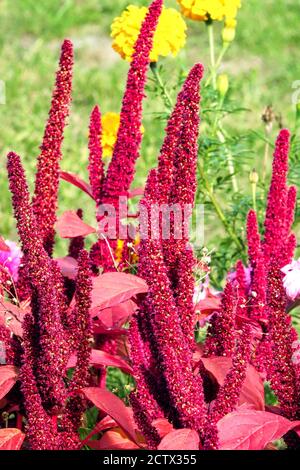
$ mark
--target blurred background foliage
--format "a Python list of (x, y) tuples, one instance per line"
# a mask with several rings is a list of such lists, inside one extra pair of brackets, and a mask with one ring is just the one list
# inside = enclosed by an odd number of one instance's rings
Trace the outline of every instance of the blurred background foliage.
[[(255, 167), (259, 177), (256, 192), (256, 204), (262, 221), (270, 169), (270, 156), (265, 183), (262, 178), (264, 154), (268, 140), (270, 154), (279, 126), (287, 126), (294, 132), (290, 181), (299, 186), (300, 179), (299, 152), (295, 107), (292, 103), (293, 85), (300, 77), (299, 44), (300, 40), (299, 17), (299, 0), (244, 0), (239, 12), (236, 37), (222, 63), (220, 72), (229, 76), (229, 90), (221, 106), (215, 91), (210, 86), (203, 89), (201, 135), (200, 139), (198, 203), (205, 203), (205, 244), (212, 253), (213, 277), (215, 285), (219, 286), (226, 271), (238, 257), (243, 256), (245, 216), (249, 208), (253, 206), (253, 186), (249, 181), (249, 172)], [(5, 158), (7, 151), (14, 150), (23, 157), (31, 186), (34, 178), (34, 170), (49, 106), (61, 41), (67, 36), (75, 43), (75, 58), (73, 103), (64, 145), (63, 169), (78, 173), (86, 179), (87, 153), (87, 133), (89, 114), (94, 104), (100, 104), (103, 113), (111, 111), (119, 112), (128, 66), (111, 47), (110, 26), (114, 17), (119, 15), (128, 4), (149, 5), (146, 0), (15, 0), (1, 0), (0, 5), (0, 79), (6, 83), (6, 105), (0, 105), (0, 181), (1, 187), (0, 210), (0, 231), (5, 238), (16, 238), (7, 185)], [(186, 46), (176, 58), (169, 58), (159, 61), (160, 72), (173, 101), (188, 70), (197, 61), (201, 61), (209, 74), (209, 51), (206, 27), (203, 23), (186, 20), (188, 26)], [(154, 166), (162, 140), (167, 113), (158, 88), (149, 72), (143, 122), (145, 131), (141, 155), (137, 168), (136, 186), (143, 184), (150, 168)], [(60, 191), (60, 213), (67, 209), (84, 208), (86, 221), (94, 222), (94, 205), (85, 194), (62, 181)], [(274, 113), (273, 129), (266, 136), (262, 115), (266, 107), (271, 105)], [(216, 118), (222, 122), (226, 137), (226, 151), (214, 134), (213, 127)], [(218, 216), (206, 185), (207, 180), (229, 226), (229, 231)], [(235, 171), (236, 189), (228, 172), (227, 150), (231, 155)], [(217, 24), (215, 34), (217, 49), (221, 47), (221, 24)], [(176, 0), (165, 0), (165, 5), (179, 9)], [(58, 252), (62, 251), (64, 244), (58, 243)]]

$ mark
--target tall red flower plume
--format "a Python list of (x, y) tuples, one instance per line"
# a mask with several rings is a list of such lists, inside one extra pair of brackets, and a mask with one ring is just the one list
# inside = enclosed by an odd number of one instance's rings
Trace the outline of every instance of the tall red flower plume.
[(298, 405), (299, 393), (297, 386), (297, 376), (295, 366), (293, 363), (293, 353), (292, 344), (294, 339), (290, 316), (286, 311), (287, 302), (285, 293), (282, 282), (282, 276), (278, 264), (273, 263), (270, 269), (268, 280), (268, 301), (269, 323), (269, 332), (272, 348), (272, 363), (268, 378), (275, 393), (279, 401), (282, 412), (288, 419), (300, 419), (297, 415), (299, 411)]
[(104, 164), (102, 158), (102, 151), (101, 138), (102, 134), (101, 115), (99, 107), (95, 106), (92, 111), (90, 118), (89, 135), (89, 167), (88, 165), (90, 185), (92, 189), (92, 193), (97, 205), (101, 202), (102, 187), (104, 175)]
[(252, 210), (248, 212), (247, 223), (247, 230), (248, 252), (249, 259), (252, 270), (251, 277), (251, 291), (250, 316), (257, 319), (262, 319), (266, 318), (266, 313), (265, 309), (266, 303), (266, 294), (267, 286), (265, 261), (261, 243), (258, 225), (256, 213)]
[[(195, 164), (195, 156), (197, 159), (197, 152), (195, 138), (197, 135), (199, 125), (198, 108), (200, 99), (199, 92), (199, 84), (203, 74), (203, 66), (200, 64), (196, 64), (189, 73), (177, 98), (175, 107), (170, 117), (165, 131), (166, 135), (160, 153), (157, 170), (159, 191), (157, 196), (159, 199), (160, 203), (168, 203), (172, 187), (177, 190), (173, 175), (175, 167), (175, 158), (177, 169), (177, 177), (184, 179), (185, 175), (181, 175), (178, 168), (183, 163), (180, 163), (180, 152), (190, 152), (190, 159), (185, 160), (187, 161), (185, 170), (188, 170), (192, 180), (194, 179), (193, 171)], [(190, 195), (189, 202), (193, 203), (193, 189), (195, 186), (195, 182), (191, 181), (192, 185), (189, 189), (191, 191)], [(187, 147), (184, 147), (183, 139), (186, 138), (185, 132), (189, 134), (190, 141)], [(190, 132), (192, 127), (195, 132)], [(183, 146), (183, 149), (178, 146)], [(190, 168), (187, 167), (190, 163)]]
[(245, 325), (239, 335), (238, 342), (232, 357), (232, 366), (226, 376), (223, 385), (221, 386), (211, 410), (210, 415), (210, 419), (215, 422), (219, 420), (227, 414), (233, 411), (237, 407), (241, 389), (246, 377), (247, 366), (250, 360), (251, 342), (250, 326)]
[(54, 225), (56, 221), (56, 215), (59, 181), (59, 166), (62, 155), (61, 151), (64, 129), (69, 111), (69, 107), (71, 99), (72, 81), (73, 53), (73, 46), (70, 40), (65, 40), (62, 45), (59, 69), (56, 76), (56, 82), (49, 114), (49, 118), (45, 130), (40, 154), (38, 158), (38, 162), (33, 201), (34, 212), (46, 251), (51, 255), (52, 253), (54, 241)]
[(192, 365), (192, 353), (187, 339), (183, 333), (180, 323), (180, 319), (174, 299), (160, 247), (159, 242), (154, 240), (145, 240), (141, 242), (142, 247), (142, 260), (140, 254), (140, 264), (144, 263), (143, 272), (147, 273), (145, 278), (149, 287), (149, 291), (147, 296), (149, 304), (149, 314), (160, 362), (156, 366), (164, 376), (170, 401), (171, 414), (179, 426), (200, 430), (203, 426), (205, 414), (204, 399), (201, 378), (194, 376)]
[(162, 8), (163, 0), (154, 0), (151, 5), (142, 26), (137, 40), (128, 75), (126, 89), (123, 100), (120, 119), (120, 125), (112, 159), (109, 165), (103, 188), (103, 197), (105, 201), (110, 201), (114, 202), (119, 196), (126, 195), (129, 189), (133, 179), (135, 170), (134, 168), (142, 138), (141, 130), (142, 104), (150, 53), (152, 48), (154, 34)]
[(284, 241), (284, 237), (286, 234), (286, 214), (288, 190), (287, 189), (286, 182), (288, 170), (288, 159), (290, 135), (289, 131), (283, 128), (280, 132), (276, 142), (274, 155), (272, 176), (268, 199), (265, 222), (265, 228), (264, 251), (266, 261), (268, 262), (272, 256), (276, 255), (280, 249), (280, 241)]
[(35, 323), (36, 333), (32, 340), (36, 347), (35, 367), (39, 389), (45, 405), (52, 413), (57, 413), (63, 404), (65, 397), (65, 389), (63, 378), (66, 365), (68, 350), (66, 343), (60, 315), (60, 300), (53, 277), (53, 269), (52, 262), (45, 250), (35, 220), (30, 202), (29, 193), (23, 168), (19, 156), (11, 152), (8, 156), (8, 174), (15, 217), (17, 221), (17, 226), (27, 267), (27, 273), (32, 292), (32, 311)]
[(221, 311), (215, 315), (208, 328), (204, 352), (205, 356), (215, 355), (220, 356), (226, 356), (231, 357), (234, 351), (236, 331), (235, 332), (236, 320), (236, 316), (237, 298), (233, 282), (228, 281), (224, 290), (221, 305)]
[(75, 302), (76, 300), (74, 317), (77, 324), (74, 327), (77, 346), (77, 364), (70, 385), (71, 389), (81, 388), (88, 385), (89, 377), (89, 372), (88, 367), (91, 350), (92, 330), (90, 315), (91, 301), (92, 284), (89, 255), (88, 251), (82, 250), (78, 260), (78, 271), (76, 281)]

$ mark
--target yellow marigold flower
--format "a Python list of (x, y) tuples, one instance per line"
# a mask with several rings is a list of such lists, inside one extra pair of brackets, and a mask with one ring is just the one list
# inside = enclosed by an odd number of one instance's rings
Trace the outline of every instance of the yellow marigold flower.
[(119, 264), (122, 260), (122, 256), (124, 244), (124, 240), (118, 239), (117, 242), (117, 246), (115, 250), (115, 259)]
[[(150, 62), (157, 62), (159, 56), (166, 56), (171, 55), (176, 56), (180, 49), (185, 46), (186, 38), (186, 31), (187, 27), (185, 22), (180, 13), (176, 10), (172, 8), (166, 8), (164, 7), (162, 11), (154, 38), (154, 43), (150, 58)], [(113, 39), (113, 49), (120, 54), (122, 58), (130, 61), (133, 53), (135, 43), (137, 38), (143, 21), (148, 11), (148, 7), (141, 7), (130, 5), (119, 17), (115, 18), (111, 26), (111, 35)]]
[(231, 21), (235, 19), (238, 10), (241, 6), (241, 0), (177, 0), (181, 7), (182, 12), (185, 16), (194, 20), (202, 21), (206, 21), (210, 19), (220, 21), (224, 19), (227, 21)]
[[(114, 148), (120, 123), (120, 114), (112, 112), (108, 112), (102, 116), (102, 139), (103, 157), (111, 157), (113, 153)], [(141, 127), (141, 132), (144, 133), (144, 126)]]

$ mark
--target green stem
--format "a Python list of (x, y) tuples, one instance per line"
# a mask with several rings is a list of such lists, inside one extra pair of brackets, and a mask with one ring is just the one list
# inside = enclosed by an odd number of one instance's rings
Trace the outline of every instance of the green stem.
[[(223, 58), (229, 47), (230, 43), (223, 43), (223, 46), (219, 55), (215, 63), (215, 72), (216, 74), (221, 64)], [(211, 71), (206, 81), (205, 86), (208, 86), (210, 83), (212, 79), (212, 71)]]
[(230, 151), (226, 145), (226, 141), (221, 128), (218, 132), (217, 130), (217, 136), (221, 144), (223, 144), (225, 149), (225, 153), (227, 160), (229, 174), (231, 178), (233, 191), (238, 193), (238, 186), (236, 177), (235, 172), (233, 159), (231, 151)]
[(159, 73), (158, 67), (156, 62), (151, 62), (150, 64), (150, 68), (152, 72), (158, 86), (160, 90), (165, 104), (167, 108), (171, 109), (173, 108), (173, 104), (172, 100), (164, 83)]
[(213, 23), (212, 21), (209, 23), (207, 23), (209, 42), (210, 53), (211, 73), (211, 77), (214, 90), (217, 86), (216, 81), (216, 64), (215, 55), (214, 36)]
[(201, 165), (199, 166), (201, 175), (205, 185), (206, 193), (210, 200), (215, 210), (217, 215), (222, 223), (226, 231), (231, 238), (234, 242), (239, 250), (241, 251), (243, 250), (243, 246), (241, 242), (232, 228), (230, 224), (229, 224), (223, 211), (219, 204), (219, 203), (207, 178)]
[(266, 140), (264, 154), (263, 164), (262, 179), (264, 183), (266, 178), (267, 169), (269, 158), (269, 144)]
[(257, 208), (256, 205), (256, 184), (254, 183), (251, 184), (252, 188), (252, 192), (253, 208), (256, 213)]

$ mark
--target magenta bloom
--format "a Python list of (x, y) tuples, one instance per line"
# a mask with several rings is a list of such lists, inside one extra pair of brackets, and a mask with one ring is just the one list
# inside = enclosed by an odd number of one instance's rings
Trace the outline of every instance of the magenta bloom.
[(10, 251), (4, 251), (0, 250), (0, 264), (8, 270), (14, 282), (18, 281), (18, 271), (21, 261), (22, 256), (22, 252), (16, 243), (5, 239), (5, 244), (9, 247)]
[[(245, 267), (244, 265), (244, 271), (246, 286), (247, 291), (249, 291), (251, 284), (251, 278), (252, 268), (250, 267)], [(230, 282), (232, 282), (236, 281), (237, 274), (236, 269), (235, 271), (231, 271), (227, 276), (227, 280)]]
[(285, 275), (283, 279), (283, 284), (287, 295), (289, 299), (294, 300), (300, 297), (300, 257), (298, 260), (294, 260), (289, 264), (283, 267), (281, 270)]

